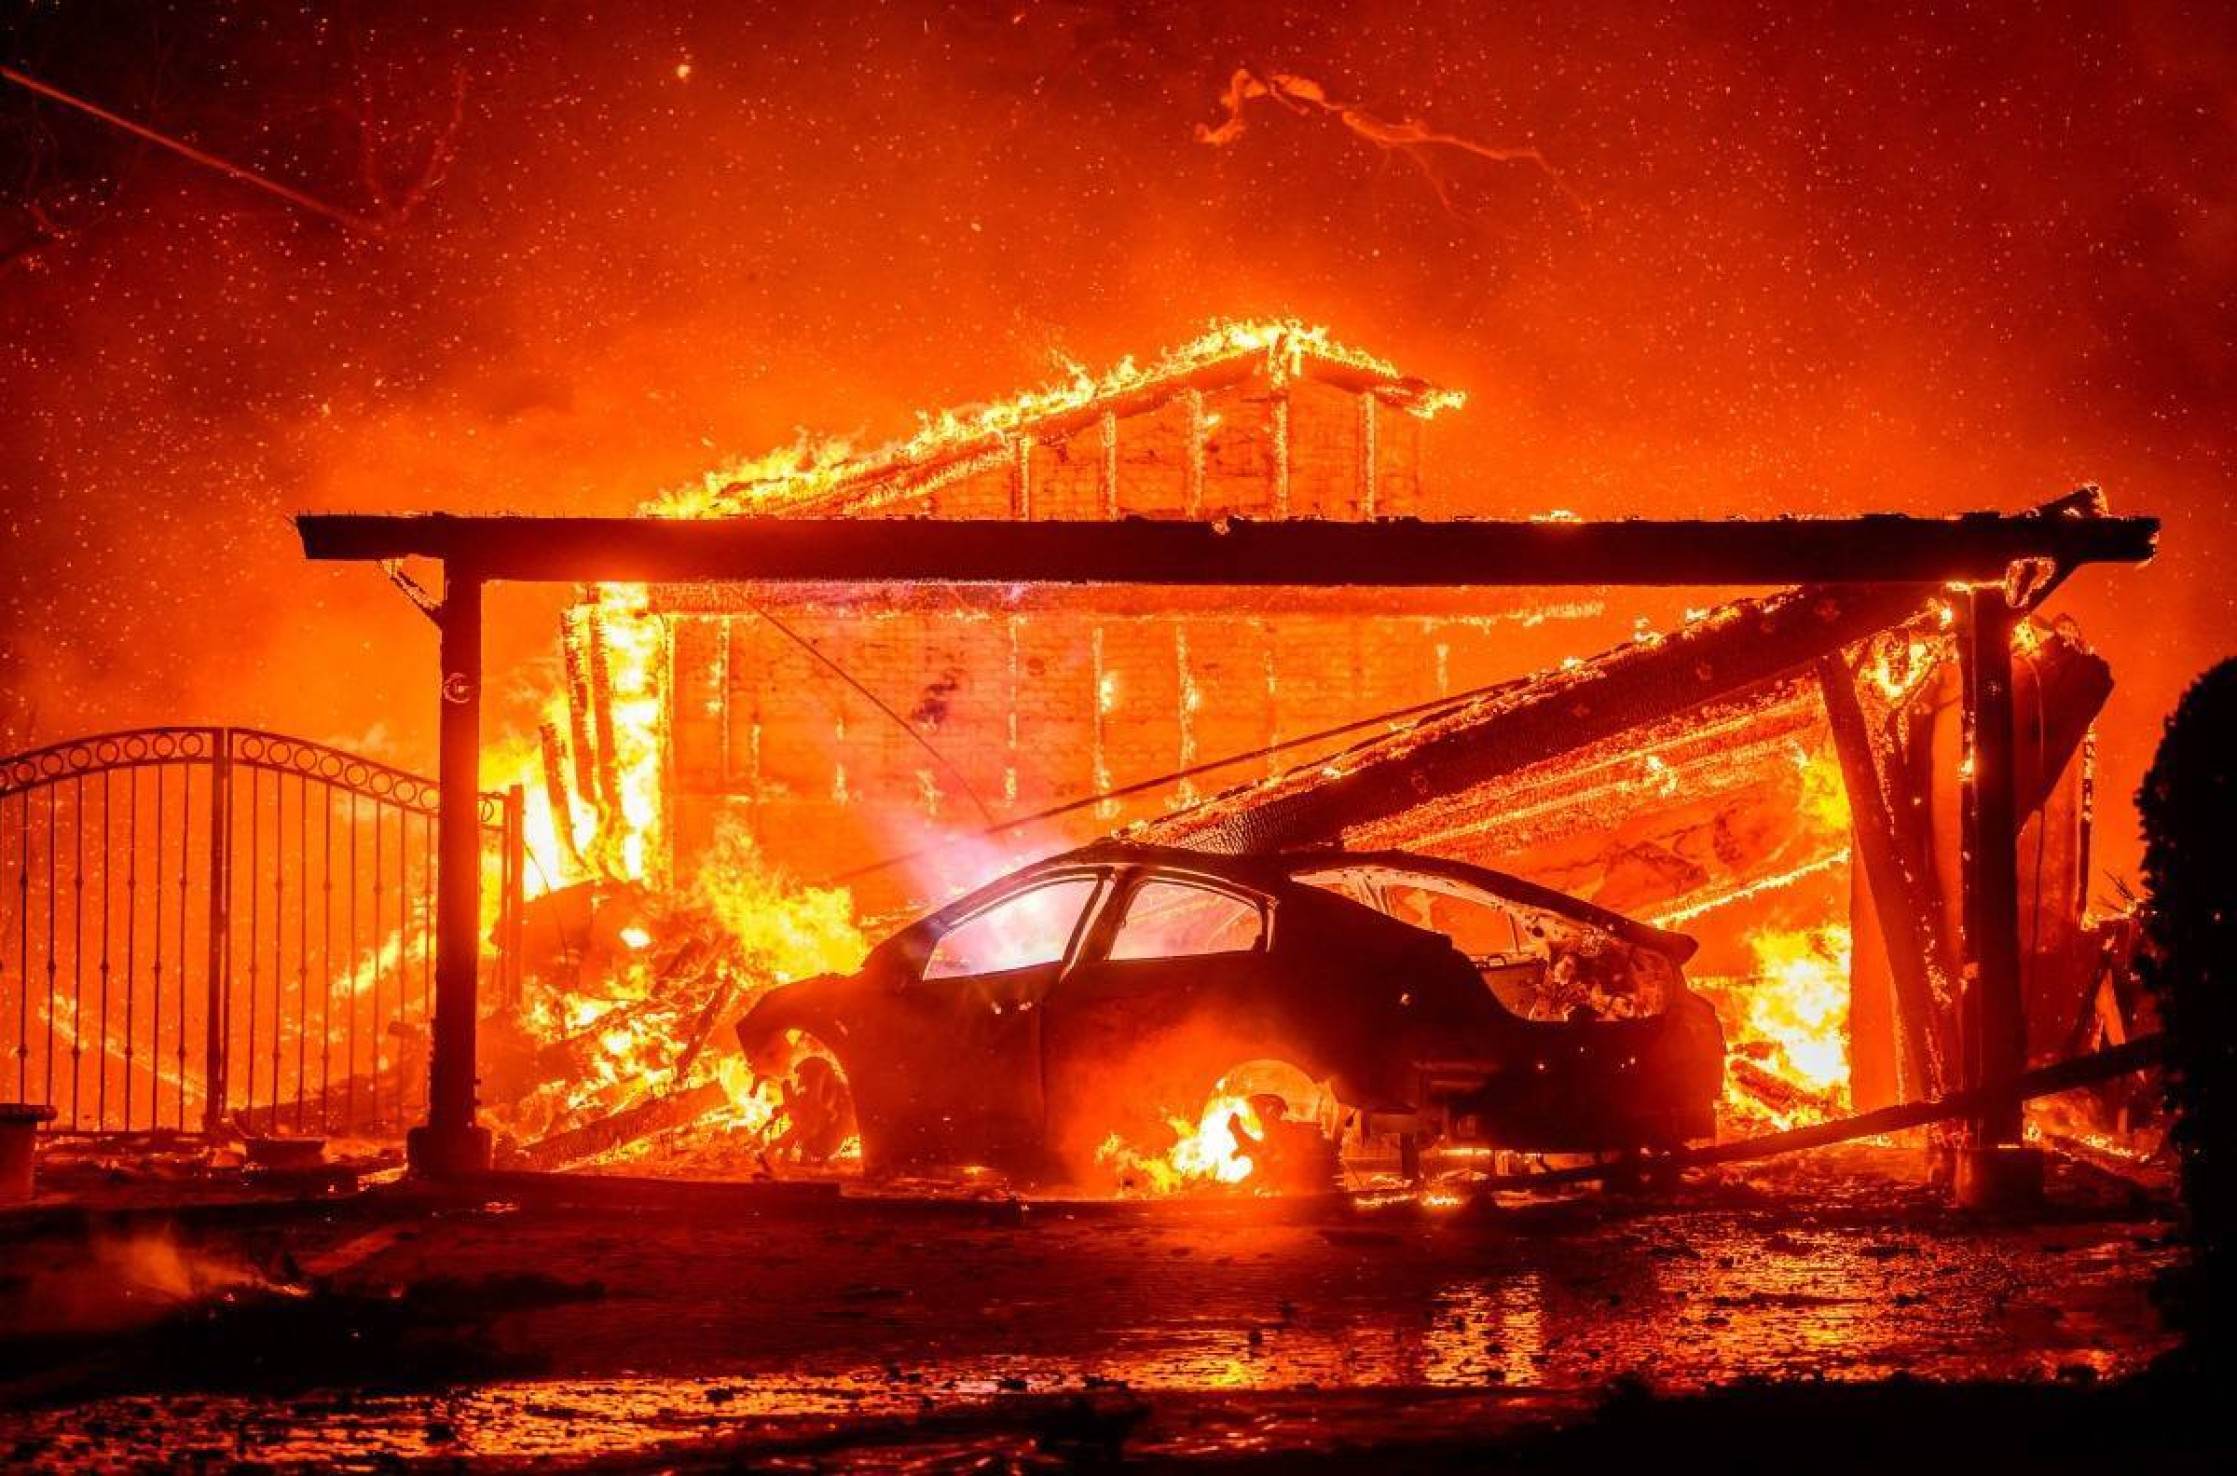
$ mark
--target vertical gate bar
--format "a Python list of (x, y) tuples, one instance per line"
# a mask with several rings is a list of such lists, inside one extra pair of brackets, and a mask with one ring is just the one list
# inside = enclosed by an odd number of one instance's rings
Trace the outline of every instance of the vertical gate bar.
[(437, 967), (428, 1122), (409, 1138), (409, 1157), (415, 1171), (436, 1176), (486, 1171), (490, 1162), (490, 1134), (477, 1123), (476, 1024), (479, 952), (480, 768), (483, 583), (478, 571), (446, 562), (444, 595), (439, 617), (440, 703), (438, 793)]
[(332, 1013), (335, 972), (332, 956), (333, 930), (333, 848), (334, 798), (332, 784), (322, 782), (323, 830), (321, 879), (322, 897), (322, 937), (321, 970), (322, 982), (321, 1093), (320, 1120), (322, 1135), (332, 1131), (331, 1065)]
[(207, 998), (205, 1038), (205, 1130), (214, 1135), (221, 1124), (227, 1088), (225, 1065), (227, 1040), (230, 952), (227, 935), (229, 915), (227, 880), (231, 779), (230, 756), (231, 738), (230, 729), (212, 729), (211, 770), (208, 847)]
[(346, 1130), (355, 1130), (355, 1070), (357, 1059), (358, 980), (360, 964), (357, 917), (358, 885), (357, 866), (359, 825), (358, 796), (353, 789), (349, 794), (348, 817), (348, 870), (346, 898), (348, 930), (348, 984), (345, 995), (348, 1010), (344, 1121)]
[(132, 1131), (132, 1105), (136, 1051), (136, 943), (139, 785), (137, 781), (139, 769), (126, 769), (128, 785), (125, 897), (124, 1002), (124, 1052), (122, 1124), (125, 1131)]
[(299, 1136), (304, 1131), (308, 1016), (308, 774), (298, 773), (298, 819), (296, 852), (297, 864), (302, 870), (297, 890), (298, 914), (298, 1031), (296, 1061), (297, 1078), (295, 1128)]
[(79, 1126), (82, 1089), (82, 1059), (84, 1052), (82, 1024), (83, 1005), (84, 919), (84, 776), (82, 772), (73, 777), (74, 868), (73, 873), (73, 942), (72, 971), (73, 975), (72, 1074), (70, 1125), (74, 1132)]
[(16, 1051), (18, 1071), (17, 1101), (28, 1101), (29, 1013), (31, 986), (29, 959), (30, 869), (29, 835), (30, 821), (30, 792), (27, 788), (17, 796), (18, 863), (17, 868), (18, 943), (17, 956), (18, 1000), (18, 1030)]
[(189, 762), (180, 764), (181, 788), (179, 803), (180, 829), (177, 868), (175, 989), (177, 1017), (174, 1047), (178, 1089), (177, 1131), (186, 1132), (187, 1112), (187, 1037), (189, 876), (191, 871), (192, 785), (193, 765)]
[[(421, 983), (421, 1028), (432, 1042), (433, 1014), (434, 922), (433, 894), (434, 860), (434, 825), (430, 816), (420, 816), (422, 837), (419, 897), (419, 942), (422, 958)], [(432, 1082), (429, 1073), (422, 1073), (423, 1108), (432, 1102)]]
[[(6, 871), (9, 852), (6, 843), (6, 828), (9, 805), (8, 795), (0, 794), (0, 1019), (4, 1019), (8, 976), (6, 950), (7, 928), (4, 908), (8, 893), (14, 889), (13, 884), (8, 881)], [(16, 1098), (21, 1099), (22, 1091), (19, 1085)]]
[(111, 950), (112, 926), (113, 835), (111, 825), (111, 770), (102, 771), (102, 823), (100, 829), (102, 849), (101, 953), (98, 967), (100, 1026), (100, 1046), (96, 1120), (102, 1130), (107, 1128), (106, 1106), (110, 1059), (109, 1044), (109, 1000), (112, 965)]
[(280, 1075), (283, 1048), (284, 990), (286, 975), (284, 964), (284, 878), (286, 870), (285, 835), (285, 774), (276, 772), (274, 783), (273, 892), (273, 964), (274, 1014), (270, 1068), (271, 1100), (268, 1119), (270, 1133), (278, 1136), (281, 1092)]
[(154, 858), (151, 990), (151, 1026), (149, 1037), (151, 1082), (149, 1107), (151, 1131), (160, 1127), (163, 1003), (165, 920), (166, 771), (169, 766), (159, 763), (152, 767), (155, 795), (155, 825), (152, 849)]
[[(17, 1039), (16, 1052), (18, 1081), (15, 1100), (26, 1101), (28, 1094), (28, 1011), (30, 987), (27, 957), (28, 939), (28, 854), (27, 847), (29, 790), (24, 790), (17, 798), (20, 861), (14, 891), (22, 923), (19, 929)], [(4, 854), (6, 807), (4, 800), (0, 800), (0, 854)], [(0, 981), (6, 977), (4, 959), (0, 959)]]
[(54, 1057), (55, 1001), (57, 977), (56, 938), (57, 867), (56, 830), (59, 784), (50, 783), (47, 787), (47, 837), (46, 952), (45, 968), (47, 989), (44, 1102), (51, 1107), (54, 1101)]
[(382, 957), (385, 938), (383, 931), (383, 804), (377, 799), (372, 802), (373, 846), (372, 850), (371, 921), (370, 935), (373, 947), (371, 993), (371, 1112), (374, 1123), (379, 1123), (381, 1111), (382, 1055), (385, 1032), (382, 1009), (383, 980)]
[(392, 806), (397, 825), (394, 843), (395, 870), (393, 892), (395, 903), (394, 954), (395, 1008), (389, 1036), (394, 1044), (396, 1080), (396, 1119), (400, 1130), (408, 1126), (407, 1107), (408, 1080), (404, 1044), (408, 1037), (405, 1027), (410, 976), (408, 947), (409, 935), (408, 835), (409, 811), (400, 804)]
[(247, 878), (248, 918), (245, 932), (248, 972), (248, 994), (245, 1047), (247, 1067), (242, 1104), (242, 1118), (244, 1125), (253, 1123), (257, 1077), (257, 1032), (260, 989), (260, 885), (262, 860), (260, 815), (261, 807), (261, 768), (252, 764), (249, 803), (246, 817), (250, 852), (250, 865)]

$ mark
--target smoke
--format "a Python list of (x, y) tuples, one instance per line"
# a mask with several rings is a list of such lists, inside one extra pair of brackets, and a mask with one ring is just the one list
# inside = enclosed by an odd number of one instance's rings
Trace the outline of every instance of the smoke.
[[(0, 180), (0, 287), (0, 721), (20, 743), (157, 720), (253, 722), (428, 767), (435, 719), (432, 630), (372, 569), (305, 565), (285, 517), (300, 508), (618, 511), (809, 430), (874, 443), (911, 428), (915, 409), (981, 401), (1042, 379), (1053, 357), (1103, 365), (1184, 338), (1217, 315), (1299, 315), (1472, 397), (1436, 437), (1442, 512), (1714, 515), (2024, 507), (2091, 479), (2121, 508), (2167, 515), (2166, 553), (2149, 572), (2088, 571), (2060, 593), (2122, 682), (2101, 728), (2101, 858), (2119, 869), (2135, 851), (2119, 809), (2182, 682), (2226, 649), (2236, 238), (2227, 208), (2237, 53), (2208, 8), (2078, 3), (2055, 18), (1695, 6), (1650, 17), (1618, 3), (1524, 9), (1388, 0), (1310, 7), (1034, 7), (976, 17), (927, 4), (601, 10), (423, 3), (249, 27), (107, 5), (21, 8), (0, 24), (9, 63), (324, 199), (377, 211), (361, 165), (368, 121), (386, 189), (414, 200), (398, 225), (367, 239), (19, 92), (0, 98), (0, 133), (27, 167)], [(1303, 106), (1340, 126), (1271, 128), (1207, 149), (1186, 126), (1217, 112), (1237, 63), (1299, 84), (1241, 107)], [(491, 604), (492, 689), (549, 652), (559, 591), (505, 590)], [(1589, 229), (1531, 161), (1480, 160), (1467, 141), (1540, 140), (1594, 206)], [(1656, 601), (1622, 593), (1609, 598), (1609, 645)], [(1447, 187), (1442, 202), (1405, 161), (1429, 158)], [(492, 722), (531, 730), (530, 701)]]
[(1446, 176), (1436, 165), (1436, 150), (1451, 150), (1496, 163), (1526, 162), (1535, 166), (1586, 217), (1591, 210), (1535, 146), (1496, 147), (1439, 131), (1416, 119), (1388, 121), (1363, 109), (1333, 100), (1321, 85), (1312, 79), (1279, 72), (1261, 76), (1246, 66), (1233, 72), (1221, 101), (1225, 116), (1217, 125), (1198, 124), (1193, 132), (1199, 143), (1225, 147), (1244, 134), (1246, 104), (1267, 98), (1294, 113), (1319, 112), (1333, 117), (1353, 134), (1379, 147), (1402, 155), (1421, 173), (1449, 214), (1463, 219)]

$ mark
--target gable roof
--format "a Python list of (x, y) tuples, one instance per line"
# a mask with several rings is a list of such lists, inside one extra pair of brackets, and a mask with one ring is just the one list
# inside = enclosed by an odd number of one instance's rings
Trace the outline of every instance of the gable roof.
[(1424, 419), (1464, 403), (1465, 395), (1404, 374), (1391, 362), (1334, 340), (1325, 329), (1282, 319), (1217, 321), (1193, 342), (1165, 351), (1145, 366), (1129, 357), (1099, 374), (1075, 365), (1069, 379), (993, 402), (922, 414), (915, 433), (863, 452), (841, 439), (801, 441), (709, 472), (699, 482), (668, 491), (643, 510), (659, 517), (709, 517), (740, 515), (835, 516), (914, 499), (953, 479), (1003, 463), (1023, 441), (1056, 441), (1110, 416), (1127, 417), (1153, 410), (1185, 391), (1214, 389), (1258, 379), (1277, 387), (1298, 380), (1326, 383)]

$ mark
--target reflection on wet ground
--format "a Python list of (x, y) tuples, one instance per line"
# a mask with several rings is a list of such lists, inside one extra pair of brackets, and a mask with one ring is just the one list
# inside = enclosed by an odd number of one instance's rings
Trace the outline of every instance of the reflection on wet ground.
[[(198, 1450), (229, 1459), (366, 1465), (419, 1457), (524, 1461), (727, 1439), (804, 1443), (977, 1411), (989, 1422), (956, 1433), (967, 1448), (1047, 1444), (1045, 1420), (1115, 1420), (1134, 1429), (1128, 1449), (1202, 1452), (1380, 1435), (1441, 1418), (1472, 1429), (1552, 1418), (1585, 1406), (1619, 1378), (1679, 1393), (1754, 1379), (2099, 1380), (2131, 1374), (2171, 1344), (2148, 1302), (2150, 1278), (2171, 1259), (2160, 1216), (2139, 1206), (2098, 1206), (2022, 1227), (1963, 1221), (1912, 1184), (1855, 1180), (1841, 1188), (1693, 1191), (1678, 1205), (1626, 1206), (1599, 1200), (1490, 1213), (1279, 1218), (1033, 1211), (1014, 1224), (865, 1214), (823, 1223), (565, 1212), (464, 1213), (382, 1236), (321, 1223), (272, 1228), (241, 1239), (238, 1254), (337, 1264), (316, 1297), (411, 1295), (435, 1276), (487, 1362), (488, 1378), (399, 1391), (412, 1368), (334, 1388), (307, 1351), (282, 1388), (242, 1389), (219, 1368), (90, 1372), (74, 1393), (11, 1421), (17, 1456), (52, 1465), (168, 1460)], [(471, 1308), (475, 1282), (530, 1267), (583, 1293)]]

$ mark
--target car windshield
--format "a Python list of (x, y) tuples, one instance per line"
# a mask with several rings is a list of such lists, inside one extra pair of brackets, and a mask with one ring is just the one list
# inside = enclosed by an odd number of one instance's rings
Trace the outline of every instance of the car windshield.
[(1331, 891), (1409, 925), (1446, 936), (1472, 963), (1500, 1004), (1521, 1018), (1544, 1021), (1632, 1018), (1661, 1012), (1673, 966), (1659, 955), (1628, 944), (1600, 928), (1513, 901), (1460, 878), (1390, 866), (1361, 864), (1295, 873), (1297, 882)]

